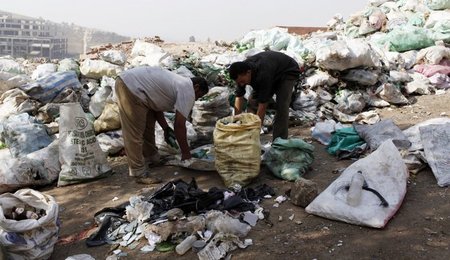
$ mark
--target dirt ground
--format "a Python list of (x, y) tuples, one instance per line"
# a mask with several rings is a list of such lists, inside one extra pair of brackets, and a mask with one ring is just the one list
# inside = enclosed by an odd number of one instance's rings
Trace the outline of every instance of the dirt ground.
[[(270, 212), (270, 219), (273, 223), (272, 227), (260, 220), (247, 237), (253, 239), (253, 245), (245, 249), (240, 249), (232, 252), (232, 259), (393, 259), (450, 259), (450, 189), (438, 187), (432, 171), (428, 168), (414, 176), (410, 176), (407, 193), (402, 206), (384, 229), (376, 229), (352, 225), (307, 214), (304, 209), (296, 206), (287, 201), (275, 208), (273, 199), (263, 200), (261, 205)], [(60, 206), (61, 237), (76, 234), (92, 226), (94, 213), (105, 207), (115, 206), (127, 201), (131, 195), (147, 192), (158, 187), (135, 184), (131, 178), (127, 176), (127, 167), (125, 157), (110, 158), (115, 174), (108, 178), (88, 183), (60, 188), (48, 187), (41, 190), (55, 197)], [(416, 103), (398, 108), (392, 107), (378, 110), (382, 118), (392, 118), (402, 129), (428, 119), (450, 114), (450, 91), (443, 95), (418, 96)], [(303, 138), (315, 146), (315, 160), (311, 169), (304, 177), (317, 183), (320, 190), (324, 190), (339, 175), (332, 172), (350, 165), (354, 161), (348, 160), (340, 161), (326, 153), (324, 146), (311, 139), (309, 127), (296, 127), (290, 129), (290, 135)], [(168, 166), (154, 169), (165, 182), (179, 178), (189, 181), (194, 176), (201, 189), (208, 189), (214, 186), (223, 188), (223, 184), (217, 172), (199, 172)], [(85, 240), (63, 245), (56, 245), (52, 259), (64, 259), (69, 256), (84, 253), (89, 254), (98, 259), (105, 259), (114, 248), (108, 245), (92, 248), (85, 247)], [(129, 255), (120, 259), (197, 259), (196, 255), (190, 252), (180, 257), (173, 252), (165, 253), (154, 252), (143, 254), (138, 248), (134, 250), (124, 250)], [(292, 183), (278, 179), (263, 167), (254, 184), (266, 183), (275, 189), (278, 195), (284, 194), (291, 187)], [(294, 220), (289, 219), (294, 214)]]

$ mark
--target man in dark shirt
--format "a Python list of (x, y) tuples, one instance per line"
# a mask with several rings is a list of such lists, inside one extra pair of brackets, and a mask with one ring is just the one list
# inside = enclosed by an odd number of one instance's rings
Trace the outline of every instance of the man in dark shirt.
[(232, 63), (229, 69), (230, 77), (237, 83), (235, 105), (235, 114), (241, 114), (244, 102), (245, 86), (250, 85), (253, 90), (248, 102), (249, 111), (257, 114), (263, 122), (267, 106), (274, 94), (276, 94), (276, 112), (273, 131), (273, 139), (280, 137), (286, 139), (288, 135), (289, 108), (294, 86), (298, 80), (300, 72), (299, 64), (292, 58), (282, 53), (273, 51), (265, 51), (249, 57), (245, 61)]

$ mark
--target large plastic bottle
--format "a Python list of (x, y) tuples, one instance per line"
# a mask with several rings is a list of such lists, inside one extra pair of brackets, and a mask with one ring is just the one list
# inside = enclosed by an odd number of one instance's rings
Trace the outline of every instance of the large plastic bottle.
[(239, 237), (246, 237), (251, 228), (250, 226), (240, 221), (229, 216), (223, 215), (219, 217), (218, 217), (215, 222), (214, 224), (216, 229), (216, 231), (231, 234), (233, 234)]
[(353, 207), (355, 207), (359, 205), (361, 200), (362, 189), (364, 182), (364, 176), (363, 176), (361, 171), (358, 171), (357, 173), (353, 175), (347, 196), (347, 204)]
[(192, 246), (192, 245), (196, 240), (197, 242), (197, 238), (195, 235), (191, 235), (187, 237), (186, 237), (182, 242), (175, 247), (175, 250), (177, 254), (182, 255), (186, 253)]

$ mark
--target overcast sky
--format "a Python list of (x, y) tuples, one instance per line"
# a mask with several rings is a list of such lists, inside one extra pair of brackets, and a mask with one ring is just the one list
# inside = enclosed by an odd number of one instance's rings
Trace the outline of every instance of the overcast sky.
[(364, 0), (316, 0), (308, 1), (302, 0), (228, 0), (224, 1), (208, 0), (110, 0), (0, 0), (0, 10), (11, 12), (34, 17), (40, 17), (56, 22), (66, 22), (88, 27), (114, 32), (125, 36), (140, 37), (159, 35), (165, 41), (187, 41), (192, 34), (198, 42), (206, 39), (231, 41), (239, 39), (252, 29), (268, 29), (277, 25), (300, 26), (324, 26), (338, 12), (346, 18), (351, 14), (363, 10), (368, 1)]

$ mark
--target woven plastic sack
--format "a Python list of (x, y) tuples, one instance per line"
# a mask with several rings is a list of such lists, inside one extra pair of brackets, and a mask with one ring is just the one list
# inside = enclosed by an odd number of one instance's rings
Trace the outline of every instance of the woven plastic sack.
[(59, 157), (61, 164), (61, 170), (58, 181), (58, 186), (68, 185), (87, 181), (104, 177), (110, 174), (111, 169), (107, 161), (106, 156), (101, 149), (95, 135), (93, 124), (87, 119), (79, 103), (68, 103), (60, 106), (60, 120), (59, 131), (60, 135), (59, 152)]
[(236, 184), (243, 186), (249, 184), (252, 180), (258, 176), (260, 170), (261, 154), (260, 134), (261, 122), (260, 118), (256, 115), (248, 113), (226, 117), (220, 120), (216, 123), (216, 127), (213, 134), (214, 140), (216, 158), (215, 165), (216, 169), (222, 178), (226, 186), (230, 187)]
[[(407, 189), (408, 171), (398, 150), (391, 140), (387, 140), (374, 152), (368, 156), (357, 161), (348, 167), (345, 171), (305, 208), (306, 212), (323, 217), (357, 225), (362, 225), (377, 228), (383, 228), (400, 207), (406, 194)], [(347, 204), (348, 187), (354, 175), (360, 170), (368, 187), (378, 192), (387, 203), (383, 203), (374, 193), (363, 189), (360, 198), (360, 203), (355, 206)]]
[[(27, 259), (49, 259), (53, 251), (53, 248), (58, 239), (59, 226), (57, 222), (58, 218), (58, 205), (53, 197), (41, 193), (31, 189), (22, 189), (13, 194), (7, 193), (0, 195), (0, 242), (6, 251), (8, 256), (6, 259), (24, 260)], [(12, 208), (20, 205), (30, 206), (37, 209), (41, 209), (45, 210), (45, 215), (38, 219), (31, 219), (17, 220), (9, 219), (5, 217)]]

